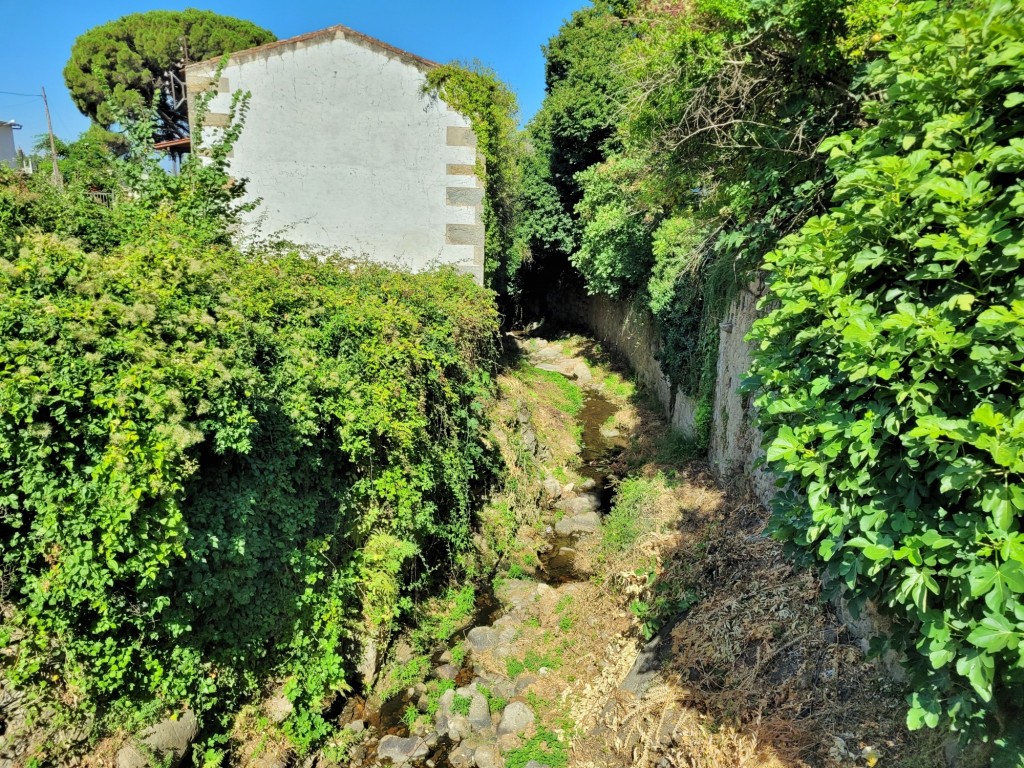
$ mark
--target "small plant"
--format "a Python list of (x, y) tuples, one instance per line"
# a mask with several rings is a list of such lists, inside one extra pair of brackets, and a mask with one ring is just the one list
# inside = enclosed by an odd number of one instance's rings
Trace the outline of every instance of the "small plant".
[(664, 478), (660, 474), (655, 478), (631, 477), (624, 480), (619, 484), (611, 511), (606, 518), (602, 530), (602, 548), (605, 553), (623, 552), (633, 545), (640, 536), (651, 527), (652, 502), (661, 491), (664, 484)]
[(506, 762), (507, 768), (523, 768), (532, 761), (554, 768), (563, 768), (568, 764), (569, 750), (568, 744), (558, 738), (553, 732), (546, 728), (540, 727), (535, 735), (519, 748), (511, 750), (506, 754)]
[(508, 703), (508, 699), (495, 695), (490, 688), (478, 684), (478, 690), (485, 698), (487, 702), (489, 712), (493, 714), (498, 713), (504, 710)]
[(516, 580), (519, 579), (524, 579), (529, 577), (529, 573), (518, 563), (511, 563), (506, 574), (508, 579)]
[(456, 687), (454, 682), (450, 680), (432, 680), (427, 685), (427, 695), (428, 695), (426, 715), (432, 720), (436, 714), (439, 708), (439, 700), (444, 693), (449, 690), (455, 690)]
[(467, 655), (467, 650), (464, 644), (458, 643), (450, 649), (451, 663), (457, 667), (461, 667)]
[(567, 632), (572, 629), (574, 623), (574, 619), (568, 615), (564, 615), (559, 618), (558, 625), (563, 632)]
[(452, 711), (457, 714), (465, 716), (468, 716), (472, 702), (472, 698), (460, 694), (456, 694), (452, 702)]
[(506, 666), (507, 676), (512, 679), (519, 677), (522, 673), (526, 671), (526, 667), (522, 660), (511, 657), (506, 659)]
[(403, 713), (401, 720), (408, 728), (412, 729), (415, 725), (419, 716), (419, 713), (417, 709), (414, 705), (410, 704), (406, 708)]

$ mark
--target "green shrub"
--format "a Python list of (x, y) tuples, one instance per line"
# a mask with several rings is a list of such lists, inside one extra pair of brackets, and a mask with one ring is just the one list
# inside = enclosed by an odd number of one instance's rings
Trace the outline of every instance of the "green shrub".
[(271, 677), (287, 677), (286, 694), (298, 704), (290, 729), (305, 746), (321, 737), (324, 694), (345, 688), (346, 645), (357, 632), (386, 633), (404, 607), (411, 577), (450, 562), (470, 544), (471, 504), (487, 478), (492, 456), (485, 445), (481, 398), (488, 394), (497, 320), (491, 295), (450, 270), (414, 276), (292, 253), (248, 255), (189, 237), (189, 225), (168, 214), (151, 224), (146, 235), (109, 253), (91, 253), (49, 234), (22, 232), (21, 242), (0, 238), (0, 362), (0, 538), (20, 647), (5, 673), (19, 685), (61, 679), (72, 695), (101, 710), (123, 700), (187, 701), (201, 713), (233, 706)]
[(905, 654), (912, 688), (909, 726), (935, 726), (944, 718), (960, 729), (984, 722), (993, 733), (1020, 721), (1024, 682), (1024, 342), (1024, 138), (1024, 13), (1019, 4), (995, 0), (948, 7), (916, 2), (882, 26), (884, 56), (870, 64), (867, 77), (875, 97), (864, 105), (866, 124), (826, 142), (837, 181), (832, 210), (808, 223), (768, 258), (771, 313), (757, 323), (751, 337), (758, 344), (750, 386), (761, 391), (757, 401), (769, 459), (783, 479), (773, 515), (776, 535), (823, 562), (833, 583), (857, 608), (870, 599), (889, 611), (895, 623), (891, 644)]

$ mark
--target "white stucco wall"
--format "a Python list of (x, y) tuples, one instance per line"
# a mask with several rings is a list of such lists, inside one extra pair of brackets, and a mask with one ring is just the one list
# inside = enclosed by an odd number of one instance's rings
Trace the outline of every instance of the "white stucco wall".
[[(247, 179), (249, 197), (263, 202), (246, 220), (244, 236), (281, 239), (319, 246), (417, 271), (438, 263), (454, 264), (483, 281), (482, 186), (471, 170), (476, 161), (475, 139), (468, 120), (439, 100), (424, 95), (425, 67), (410, 58), (368, 43), (363, 37), (340, 30), (236, 54), (224, 69), (207, 118), (204, 136), (210, 138), (229, 110), (233, 91), (251, 92), (250, 109), (230, 162), (232, 176)], [(191, 65), (185, 73), (192, 93), (209, 83), (212, 65)]]
[(0, 164), (5, 164), (13, 168), (16, 164), (17, 156), (14, 139), (14, 130), (12, 126), (0, 124)]

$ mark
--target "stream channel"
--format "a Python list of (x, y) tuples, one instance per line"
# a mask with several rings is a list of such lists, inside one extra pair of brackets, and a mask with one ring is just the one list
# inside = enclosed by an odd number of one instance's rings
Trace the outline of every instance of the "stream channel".
[[(582, 428), (580, 463), (574, 471), (585, 479), (577, 490), (595, 496), (599, 502), (598, 512), (603, 516), (608, 511), (617, 479), (612, 470), (612, 465), (625, 444), (623, 438), (605, 426), (619, 408), (596, 389), (586, 388), (583, 406), (576, 421)], [(352, 760), (352, 766), (380, 764), (374, 759), (378, 741), (386, 735), (405, 737), (411, 735), (403, 716), (409, 706), (415, 706), (421, 695), (414, 687), (393, 696), (377, 709), (361, 697), (350, 697), (339, 715), (342, 723), (361, 721), (372, 730), (372, 738), (366, 741), (365, 760)], [(545, 543), (537, 553), (540, 564), (537, 579), (553, 587), (589, 578), (590, 574), (577, 571), (575, 560), (577, 535), (559, 535), (549, 524)], [(478, 584), (474, 616), (465, 628), (456, 634), (452, 641), (463, 641), (474, 628), (491, 626), (504, 615), (503, 607), (494, 592), (493, 581)], [(428, 733), (429, 754), (416, 761), (431, 768), (452, 768), (449, 756), (456, 745), (451, 738)], [(478, 679), (469, 649), (454, 679), (456, 687), (466, 686)], [(436, 669), (450, 662), (450, 657), (444, 649), (438, 649), (431, 659), (432, 668)]]

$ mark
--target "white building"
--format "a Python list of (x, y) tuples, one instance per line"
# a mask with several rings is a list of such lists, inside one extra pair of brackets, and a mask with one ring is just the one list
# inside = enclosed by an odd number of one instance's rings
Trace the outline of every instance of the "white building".
[(21, 129), (20, 125), (12, 121), (6, 121), (0, 120), (0, 164), (13, 168), (17, 167), (17, 153), (14, 140), (14, 130)]
[[(341, 26), (231, 54), (223, 71), (203, 127), (205, 139), (227, 123), (232, 92), (251, 92), (250, 110), (230, 160), (232, 176), (247, 179), (249, 197), (263, 202), (244, 222), (248, 236), (277, 238), (318, 246), (419, 272), (435, 264), (452, 264), (483, 282), (482, 184), (474, 173), (477, 160), (476, 139), (468, 119), (424, 91), (427, 72), (438, 65)], [(185, 71), (191, 105), (197, 93), (211, 88), (220, 59), (189, 65)]]

